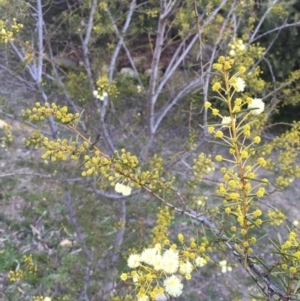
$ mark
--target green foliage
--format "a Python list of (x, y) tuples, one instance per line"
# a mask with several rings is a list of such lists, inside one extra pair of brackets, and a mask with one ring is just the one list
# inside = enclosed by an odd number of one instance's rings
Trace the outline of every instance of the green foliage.
[(5, 247), (1, 250), (0, 257), (0, 270), (8, 272), (9, 270), (13, 270), (16, 268), (17, 264), (17, 262), (21, 260), (21, 256), (19, 253), (17, 248), (16, 247), (9, 243), (5, 243), (4, 246)]

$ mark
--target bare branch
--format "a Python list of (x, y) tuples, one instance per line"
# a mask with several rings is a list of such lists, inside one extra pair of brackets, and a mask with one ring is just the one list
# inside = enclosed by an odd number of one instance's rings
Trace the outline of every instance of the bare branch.
[(291, 23), (287, 24), (284, 24), (280, 26), (265, 32), (262, 34), (258, 36), (253, 38), (252, 41), (252, 43), (269, 34), (277, 31), (281, 31), (281, 30), (289, 27), (300, 26), (300, 21), (298, 22)]
[(89, 301), (90, 299), (87, 292), (89, 286), (90, 278), (91, 278), (90, 275), (90, 267), (88, 266), (85, 267), (84, 279), (83, 286), (80, 296), (80, 300)]
[(43, 43), (44, 36), (43, 33), (43, 25), (44, 23), (43, 18), (42, 5), (41, 0), (37, 0), (37, 9), (38, 19), (37, 23), (38, 41), (38, 59), (36, 77), (36, 83), (40, 86), (42, 79), (43, 57), (44, 48)]
[(121, 247), (123, 243), (124, 235), (126, 227), (126, 203), (124, 198), (120, 200), (120, 207), (119, 221), (122, 225), (121, 229), (118, 230), (114, 243), (114, 253), (111, 260), (112, 267), (116, 268), (114, 267), (116, 266), (119, 256)]
[(158, 80), (159, 68), (159, 63), (163, 45), (166, 26), (166, 20), (160, 16), (158, 21), (158, 25), (156, 34), (157, 34), (156, 38), (155, 47), (152, 60), (151, 69), (151, 73), (150, 77), (149, 86), (147, 110), (147, 129), (148, 139), (151, 140), (151, 136), (155, 133), (154, 128), (154, 108), (156, 100), (158, 96), (156, 92), (156, 85)]
[(19, 122), (19, 123), (28, 125), (28, 126), (33, 128), (37, 130), (44, 135), (49, 136), (53, 135), (49, 132), (44, 131), (42, 130), (37, 126), (29, 122), (25, 121), (19, 119), (13, 115), (5, 113), (0, 110), (0, 114), (7, 117), (11, 119)]
[[(133, 12), (136, 6), (136, 0), (132, 0), (130, 6), (125, 23), (119, 36), (119, 40), (112, 57), (111, 60), (109, 70), (109, 78), (111, 82), (113, 79), (113, 72), (116, 64), (116, 60), (118, 55), (121, 48), (124, 43), (124, 37), (129, 27)], [(108, 12), (109, 16), (113, 23), (115, 28), (115, 23), (113, 18), (111, 14), (108, 9)], [(116, 28), (114, 29), (118, 31), (118, 29)]]
[(156, 92), (156, 96), (153, 101), (154, 101), (154, 105), (157, 100), (157, 98), (162, 91), (168, 80), (171, 78), (178, 67), (186, 57), (189, 52), (194, 45), (197, 41), (198, 37), (196, 34), (182, 53), (177, 59), (177, 57), (179, 53), (183, 47), (188, 37), (182, 41), (178, 48), (177, 49), (174, 54), (160, 83), (158, 87)]
[(9, 69), (5, 66), (1, 64), (0, 63), (0, 68), (5, 71), (8, 72), (11, 77), (15, 78), (20, 82), (25, 85), (28, 89), (32, 91), (36, 91), (36, 88), (33, 83), (30, 83), (26, 80), (20, 76), (16, 74), (16, 73)]
[(275, 74), (274, 74), (272, 66), (270, 62), (264, 57), (263, 56), (262, 60), (265, 61), (268, 66), (272, 79), (272, 81), (274, 85), (275, 88), (276, 79)]
[[(124, 42), (124, 37), (119, 31), (116, 25), (116, 23), (114, 19), (109, 10), (107, 12), (111, 21), (117, 36), (119, 38), (119, 42), (123, 44), (121, 45), (124, 49), (128, 58), (135, 75), (141, 87), (144, 87), (138, 72), (129, 50), (125, 43)], [(116, 56), (115, 54), (113, 55), (114, 59), (115, 60), (112, 60), (110, 67), (110, 79), (112, 82), (113, 75), (113, 71), (115, 66), (115, 62), (119, 51), (120, 49), (116, 52)], [(127, 28), (125, 28), (125, 33), (127, 30)], [(124, 29), (121, 31), (124, 32)], [(129, 26), (129, 21), (128, 24)]]
[[(29, 73), (33, 81), (36, 83), (36, 78), (37, 78), (36, 74), (36, 70), (35, 63), (32, 63), (32, 67), (30, 67), (30, 64), (26, 64), (25, 67), (25, 68)], [(20, 62), (24, 63), (24, 54), (23, 56), (17, 47), (14, 43), (13, 41), (9, 41), (10, 45), (14, 51), (16, 56), (17, 56), (20, 61)]]
[(259, 30), (262, 24), (271, 10), (272, 10), (274, 5), (279, 1), (277, 0), (273, 0), (273, 3), (268, 2), (268, 7), (264, 14), (260, 19), (260, 20), (252, 34), (249, 40), (249, 44), (251, 44), (254, 40), (254, 38)]
[[(277, 39), (282, 30), (283, 29), (280, 29), (272, 40), (269, 44), (266, 50), (263, 55), (254, 65), (251, 69), (250, 72), (251, 72), (258, 66), (261, 61), (262, 60), (264, 59), (266, 55), (272, 47)], [(287, 20), (288, 19), (285, 19), (284, 24), (286, 24)]]
[[(156, 101), (158, 97), (162, 91), (164, 86), (174, 73), (180, 64), (184, 59), (198, 39), (198, 35), (195, 35), (189, 44), (185, 49), (185, 50), (176, 61), (176, 58), (184, 44), (185, 40), (182, 42), (174, 54), (160, 83), (156, 91), (153, 88), (155, 89), (155, 86), (153, 85), (152, 90), (152, 103), (151, 110), (154, 120), (154, 108)], [(156, 132), (161, 121), (167, 113), (171, 108), (178, 100), (182, 98), (181, 95), (186, 96), (188, 94), (179, 93), (172, 103), (172, 106), (168, 105), (157, 120), (158, 120), (154, 125), (154, 121), (152, 121), (152, 130), (153, 134)], [(216, 15), (222, 7), (226, 4), (227, 0), (223, 0), (222, 2), (207, 19), (198, 34), (200, 35), (206, 26), (214, 19)], [(220, 33), (219, 38), (220, 39), (222, 33)], [(188, 90), (184, 89), (184, 93)], [(200, 85), (201, 82), (197, 81)], [(230, 17), (228, 15), (227, 19)], [(150, 83), (151, 85), (151, 78)], [(232, 7), (233, 10), (233, 4)], [(223, 26), (224, 28), (224, 23)]]
[(94, 86), (93, 77), (90, 65), (90, 62), (88, 54), (89, 50), (88, 46), (93, 26), (94, 15), (96, 11), (98, 0), (93, 0), (92, 5), (89, 16), (89, 18), (85, 35), (85, 37), (83, 40), (81, 35), (83, 52), (84, 63), (88, 78), (90, 87), (91, 94), (94, 90)]
[(42, 178), (52, 178), (52, 176), (51, 175), (47, 175), (38, 173), (31, 173), (21, 172), (15, 171), (17, 172), (2, 174), (0, 174), (0, 178), (10, 177), (17, 176), (30, 176)]
[[(128, 29), (132, 16), (134, 9), (136, 5), (136, 0), (132, 0), (131, 2), (129, 11), (124, 25), (117, 45), (112, 56), (109, 69), (109, 79), (111, 83), (113, 79), (113, 73), (115, 66), (117, 57), (122, 46), (124, 42), (124, 36)], [(100, 125), (103, 132), (105, 142), (110, 153), (112, 153), (115, 149), (113, 142), (109, 134), (105, 120), (106, 115), (108, 106), (109, 98), (105, 97), (102, 104), (100, 119)]]
[(189, 83), (182, 89), (178, 92), (177, 96), (164, 108), (163, 109), (162, 113), (160, 114), (156, 120), (154, 127), (154, 132), (156, 132), (160, 124), (163, 119), (167, 114), (169, 111), (177, 102), (185, 97), (193, 91), (199, 88), (200, 84), (202, 83), (202, 79), (201, 77), (197, 77), (197, 78), (193, 80)]
[(166, 12), (165, 10), (162, 15), (161, 14), (160, 18), (162, 21), (167, 19), (173, 12), (177, 6), (179, 4), (180, 0), (173, 0), (173, 4), (171, 0), (165, 8), (166, 8)]

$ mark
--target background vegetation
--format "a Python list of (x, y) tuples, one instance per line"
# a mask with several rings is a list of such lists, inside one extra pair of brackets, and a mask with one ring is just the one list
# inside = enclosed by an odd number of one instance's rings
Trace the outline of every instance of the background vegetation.
[[(135, 300), (136, 292), (130, 282), (122, 281), (119, 276), (128, 270), (127, 259), (130, 254), (137, 253), (154, 243), (157, 232), (164, 235), (173, 243), (180, 244), (179, 233), (183, 233), (187, 241), (192, 237), (199, 245), (208, 243), (210, 261), (185, 284), (184, 293), (177, 300), (300, 300), (297, 286), (299, 279), (276, 269), (283, 253), (275, 248), (288, 240), (291, 228), (298, 233), (299, 207), (298, 201), (299, 101), (299, 1), (175, 0), (171, 1), (107, 0), (33, 1), (1, 0), (1, 25), (0, 158), (0, 233), (0, 300), (11, 300)], [(244, 261), (229, 248), (212, 228), (223, 229), (225, 213), (222, 202), (215, 192), (221, 180), (220, 163), (211, 163), (217, 154), (225, 155), (227, 149), (213, 142), (207, 125), (220, 124), (219, 118), (210, 114), (204, 103), (210, 100), (225, 116), (228, 108), (211, 87), (217, 79), (213, 65), (221, 55), (234, 59), (237, 66), (244, 66), (246, 87), (244, 97), (261, 97), (267, 106), (251, 130), (262, 138), (262, 145), (257, 150), (257, 155), (265, 155), (267, 162), (266, 169), (260, 173), (261, 178), (267, 177), (271, 183), (263, 200), (256, 200), (263, 213), (263, 226), (254, 230), (257, 241), (252, 255), (261, 270)], [(95, 147), (108, 157), (121, 165), (121, 172), (127, 163), (140, 162), (134, 168), (141, 176), (139, 184), (132, 184), (126, 177), (120, 182), (133, 186), (130, 196), (117, 192), (118, 175), (110, 173), (98, 175), (88, 171), (85, 159), (73, 148), (63, 161), (52, 153), (43, 156), (48, 150), (44, 137), (54, 141), (66, 139), (66, 145), (89, 143), (83, 149), (91, 150)], [(67, 120), (48, 114), (44, 120), (31, 118), (37, 102), (42, 106), (55, 104), (63, 115), (66, 106), (73, 115)], [(76, 126), (72, 123), (77, 113), (80, 117)]]

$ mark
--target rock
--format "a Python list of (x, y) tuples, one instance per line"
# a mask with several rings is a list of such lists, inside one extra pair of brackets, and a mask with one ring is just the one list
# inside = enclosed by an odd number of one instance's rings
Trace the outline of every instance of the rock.
[(146, 69), (144, 73), (147, 77), (150, 77), (152, 70), (153, 69)]
[(119, 73), (121, 75), (128, 78), (136, 78), (136, 74), (135, 74), (134, 70), (128, 67), (125, 67), (121, 69)]

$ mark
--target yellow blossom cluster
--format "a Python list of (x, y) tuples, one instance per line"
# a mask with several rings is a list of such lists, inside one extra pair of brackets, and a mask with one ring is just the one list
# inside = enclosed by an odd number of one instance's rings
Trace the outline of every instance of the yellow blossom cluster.
[(33, 296), (33, 301), (44, 301), (44, 297), (42, 296)]
[(17, 282), (24, 278), (25, 274), (26, 273), (22, 270), (18, 270), (16, 271), (9, 271), (8, 276), (7, 274), (8, 279), (12, 282)]
[(14, 138), (12, 132), (11, 126), (6, 122), (5, 121), (0, 119), (0, 147), (4, 148), (11, 144)]
[(145, 249), (140, 253), (134, 253), (129, 256), (127, 261), (128, 267), (133, 270), (128, 273), (122, 273), (120, 277), (122, 281), (130, 281), (134, 284), (138, 300), (146, 300), (150, 299), (154, 300), (159, 295), (165, 295), (165, 297), (179, 297), (183, 291), (182, 277), (180, 275), (184, 276), (186, 280), (190, 280), (192, 278), (191, 274), (196, 268), (205, 266), (211, 258), (205, 254), (209, 250), (207, 238), (204, 238), (199, 246), (194, 238), (190, 238), (188, 244), (186, 244), (184, 236), (180, 233), (177, 237), (181, 245), (179, 248), (176, 244), (169, 245), (165, 242), (165, 247), (158, 243), (153, 247)]
[[(164, 172), (163, 159), (155, 155), (148, 163), (149, 169), (140, 169), (137, 157), (124, 149), (120, 151), (115, 151), (111, 158), (103, 153), (88, 140), (77, 131), (75, 122), (79, 116), (68, 113), (67, 107), (60, 108), (55, 104), (50, 105), (46, 102), (44, 106), (37, 102), (35, 106), (32, 110), (26, 110), (23, 115), (34, 120), (42, 120), (52, 115), (62, 123), (67, 124), (69, 129), (73, 131), (78, 135), (76, 141), (69, 141), (65, 139), (61, 139), (51, 140), (47, 137), (43, 137), (34, 133), (33, 136), (25, 141), (27, 146), (39, 143), (41, 143), (43, 152), (42, 159), (49, 157), (52, 161), (61, 160), (65, 161), (69, 158), (76, 161), (81, 157), (83, 160), (83, 170), (81, 175), (84, 177), (93, 175), (100, 176), (98, 181), (99, 187), (104, 189), (108, 186), (114, 187), (116, 192), (126, 196), (130, 195), (133, 187), (146, 187), (151, 190), (161, 192), (163, 188), (170, 188), (175, 178)], [(78, 142), (80, 136), (84, 142)]]
[(291, 274), (292, 277), (298, 275), (300, 271), (300, 243), (297, 232), (291, 231), (290, 231), (288, 239), (283, 243), (282, 242), (281, 247), (276, 250), (276, 253), (279, 252), (285, 255), (281, 257), (281, 259), (277, 265), (279, 267), (283, 270), (279, 271), (282, 273), (287, 273)]
[(159, 14), (160, 10), (157, 6), (156, 8), (148, 9), (145, 11), (146, 15), (150, 17), (151, 18), (157, 18), (158, 14)]
[(146, 248), (140, 253), (135, 250), (132, 251), (127, 260), (127, 264), (131, 271), (126, 273), (121, 273), (120, 279), (133, 284), (137, 295), (137, 300), (156, 300), (160, 295), (166, 298), (173, 297), (179, 297), (183, 291), (183, 275), (186, 280), (191, 280), (193, 271), (206, 265), (211, 260), (207, 253), (212, 251), (209, 241), (204, 235), (198, 243), (194, 237), (187, 238), (181, 233), (178, 234), (178, 244), (171, 244), (169, 237), (169, 233), (168, 229), (173, 219), (169, 207), (159, 208), (157, 216), (157, 225), (152, 231), (152, 243), (150, 247)]
[(109, 96), (113, 97), (117, 97), (119, 94), (116, 84), (114, 81), (110, 83), (108, 76), (109, 75), (103, 75), (103, 76), (98, 78), (97, 83), (96, 81), (97, 89), (93, 93), (95, 97), (101, 100), (104, 100), (104, 97)]
[(97, 151), (96, 151), (91, 155), (84, 155), (84, 165), (85, 170), (81, 173), (83, 177), (94, 175), (100, 175), (103, 180), (103, 185), (106, 181), (110, 186), (115, 187), (115, 191), (124, 195), (125, 196), (130, 194), (133, 187), (139, 188), (145, 186), (153, 191), (161, 191), (162, 188), (170, 188), (171, 184), (174, 179), (173, 177), (168, 180), (166, 180), (163, 176), (164, 171), (161, 158), (155, 155), (149, 163), (149, 169), (144, 171), (139, 168), (139, 162), (137, 157), (128, 152), (124, 149), (121, 149), (121, 152), (115, 151), (114, 155), (110, 158)]
[(193, 175), (190, 182), (189, 183), (191, 186), (196, 187), (196, 182), (201, 182), (204, 174), (208, 174), (212, 171), (214, 170), (214, 163), (212, 159), (211, 155), (205, 155), (204, 153), (200, 153), (197, 158), (196, 157), (193, 161), (194, 164), (192, 168), (193, 170)]
[[(259, 227), (262, 223), (262, 220), (259, 218), (262, 214), (261, 210), (257, 209), (253, 209), (252, 213), (249, 212), (250, 207), (253, 197), (263, 197), (265, 193), (265, 188), (261, 185), (268, 185), (268, 179), (257, 180), (256, 172), (258, 163), (256, 166), (257, 167), (248, 165), (244, 167), (244, 178), (241, 182), (239, 173), (231, 169), (221, 168), (221, 172), (224, 174), (223, 178), (224, 182), (218, 184), (216, 191), (217, 194), (223, 197), (224, 210), (227, 215), (231, 214), (236, 217), (237, 221), (241, 227), (241, 234), (244, 235), (248, 232), (244, 229), (245, 225), (248, 228), (253, 228), (254, 225)], [(242, 204), (244, 203), (244, 199), (247, 199), (247, 203), (249, 207), (248, 212), (246, 218), (241, 208)], [(254, 187), (252, 180), (254, 180), (256, 184)], [(236, 232), (236, 226), (233, 231)]]
[(24, 267), (15, 271), (10, 270), (8, 274), (8, 278), (11, 282), (15, 282), (19, 281), (28, 276), (36, 275), (37, 271), (37, 266), (33, 261), (33, 259), (31, 253), (30, 255), (23, 255), (23, 257)]
[(174, 217), (171, 213), (169, 207), (165, 207), (163, 208), (159, 208), (157, 215), (157, 224), (152, 230), (152, 244), (154, 245), (159, 243), (163, 245), (165, 243), (163, 242), (168, 242), (168, 238), (169, 234), (168, 228), (174, 218)]
[(120, 296), (115, 295), (111, 295), (109, 300), (112, 301), (130, 301), (134, 300), (134, 298), (131, 294), (128, 294)]
[(268, 210), (268, 216), (270, 220), (270, 224), (272, 225), (276, 225), (278, 226), (282, 224), (285, 220), (286, 217), (285, 217), (284, 213), (280, 212), (282, 211), (276, 210)]
[(43, 141), (42, 142), (42, 148), (45, 152), (44, 153), (41, 157), (43, 159), (47, 159), (45, 158), (50, 157), (51, 161), (61, 160), (64, 161), (69, 157), (73, 160), (77, 160), (81, 153), (82, 153), (86, 150), (89, 145), (85, 140), (82, 144), (78, 144), (76, 141), (70, 142), (69, 141), (65, 139), (61, 140), (62, 139), (57, 139), (53, 141), (48, 138), (49, 137), (44, 137)]
[(99, 9), (103, 11), (107, 11), (108, 7), (107, 2), (103, 1), (100, 1), (98, 5)]
[[(222, 109), (214, 107), (212, 103), (207, 101), (204, 106), (212, 112), (213, 118), (221, 118), (220, 123), (208, 126), (208, 132), (219, 139), (229, 152), (215, 155), (215, 161), (220, 162), (222, 176), (218, 182), (216, 192), (223, 202), (220, 208), (223, 214), (224, 231), (231, 231), (232, 237), (236, 243), (236, 250), (246, 254), (253, 253), (252, 246), (257, 240), (250, 231), (255, 227), (259, 227), (263, 224), (262, 212), (254, 201), (265, 196), (268, 180), (259, 178), (258, 170), (269, 165), (261, 153), (256, 153), (257, 145), (262, 141), (259, 135), (253, 135), (253, 125), (256, 119), (265, 109), (265, 105), (261, 98), (252, 98), (243, 93), (236, 95), (237, 92), (244, 92), (246, 85), (244, 80), (240, 75), (245, 72), (245, 67), (241, 66), (235, 74), (231, 75), (234, 64), (234, 60), (228, 57), (220, 57), (217, 63), (213, 66), (221, 75), (223, 82), (219, 81), (213, 83), (212, 90), (217, 92), (227, 106), (227, 117), (222, 113)], [(82, 159), (82, 177), (96, 176), (106, 189), (109, 186), (114, 187), (115, 192), (129, 197), (133, 188), (144, 188), (151, 191), (154, 196), (157, 191), (173, 192), (172, 184), (174, 179), (165, 170), (162, 159), (155, 154), (148, 166), (141, 166), (137, 157), (124, 149), (115, 152), (111, 157), (103, 153), (93, 144), (77, 131), (74, 121), (80, 116), (69, 113), (67, 107), (61, 108), (54, 104), (44, 104), (36, 103), (34, 108), (24, 113), (34, 120), (42, 120), (52, 115), (63, 124), (68, 124), (68, 128), (74, 131), (83, 142), (70, 142), (65, 139), (57, 139), (52, 141), (46, 137), (42, 139), (37, 135), (35, 141), (42, 142), (42, 147), (44, 151), (42, 158), (50, 157), (52, 161), (70, 159), (75, 160)], [(178, 297), (183, 293), (183, 279), (191, 280), (193, 271), (198, 267), (202, 267), (210, 261), (208, 254), (212, 249), (207, 238), (198, 239), (185, 237), (182, 233), (178, 234), (178, 240), (176, 244), (170, 242), (168, 229), (173, 218), (168, 208), (159, 209), (157, 217), (157, 225), (152, 232), (152, 244), (140, 252), (134, 251), (128, 256), (127, 265), (131, 270), (127, 273), (122, 273), (121, 280), (133, 283), (139, 301), (153, 299), (162, 294), (167, 298)], [(194, 160), (192, 184), (203, 179), (203, 175), (214, 170), (213, 158), (202, 153)], [(97, 81), (98, 89), (94, 92), (95, 97), (101, 99), (113, 93), (113, 84), (109, 83), (108, 77), (104, 76)], [(284, 215), (278, 211), (269, 211), (268, 216), (272, 224), (278, 225), (284, 221)], [(24, 261), (28, 267), (28, 271), (36, 271), (32, 258), (26, 257)], [(226, 260), (222, 260), (219, 264), (223, 273), (227, 272), (231, 269)], [(16, 275), (12, 271), (10, 279), (21, 279), (22, 275)], [(298, 271), (297, 267), (290, 265), (290, 271)], [(297, 145), (291, 154), (295, 154), (299, 150)], [(283, 245), (288, 249), (290, 240)], [(291, 139), (298, 135), (294, 132)]]
[(300, 148), (300, 122), (294, 122), (291, 129), (280, 135), (276, 137), (262, 149), (267, 154), (273, 153), (274, 159), (273, 157), (267, 160), (266, 164), (266, 168), (272, 172), (276, 172), (277, 176), (276, 181), (276, 187), (279, 189), (283, 189), (290, 185), (295, 179), (300, 177), (300, 168), (296, 163), (298, 156)]
[(59, 121), (64, 124), (76, 123), (79, 117), (79, 113), (73, 114), (68, 112), (68, 108), (66, 106), (60, 107), (58, 106), (54, 103), (50, 104), (46, 102), (43, 106), (38, 102), (36, 102), (35, 106), (32, 110), (28, 109), (24, 112), (23, 111), (23, 116), (32, 120), (40, 121), (44, 120), (52, 115), (54, 117)]
[(230, 43), (229, 44), (230, 52), (229, 50), (229, 55), (232, 57), (238, 56), (243, 54), (246, 50), (246, 46), (243, 41), (242, 39), (236, 39), (238, 40), (234, 40)]
[(1, 20), (0, 21), (0, 43), (8, 43), (8, 41), (13, 41), (14, 39), (14, 34), (19, 32), (23, 27), (23, 24), (18, 23), (14, 17), (11, 25), (7, 24), (9, 22)]
[(220, 56), (218, 60), (218, 62), (213, 64), (213, 69), (214, 69), (218, 71), (223, 74), (225, 72), (226, 72), (231, 69), (234, 63), (234, 60), (232, 58), (228, 57)]
[(25, 267), (25, 271), (30, 274), (36, 274), (37, 272), (37, 266), (33, 261), (32, 254), (28, 255), (23, 255), (23, 259)]
[(169, 173), (165, 171), (165, 168), (164, 163), (162, 158), (155, 154), (152, 159), (148, 162), (147, 167), (147, 169), (145, 170), (138, 169), (135, 176), (136, 182), (140, 185), (138, 186), (142, 186), (146, 185), (150, 190), (155, 191), (161, 192), (163, 190), (161, 189), (166, 189), (171, 188), (172, 184), (175, 179), (175, 177), (171, 177)]
[(100, 175), (105, 178), (109, 182), (111, 186), (115, 187), (117, 183), (129, 183), (135, 174), (135, 170), (138, 164), (138, 160), (136, 156), (132, 155), (123, 148), (120, 155), (117, 150), (111, 158), (104, 156), (100, 152), (96, 150), (92, 155), (84, 155), (84, 165), (85, 171), (82, 172), (82, 176), (86, 177), (92, 175)]
[(31, 135), (23, 139), (24, 144), (26, 148), (28, 148), (32, 147), (36, 149), (40, 148), (43, 144), (44, 137), (42, 133), (39, 131), (38, 130), (34, 130)]

